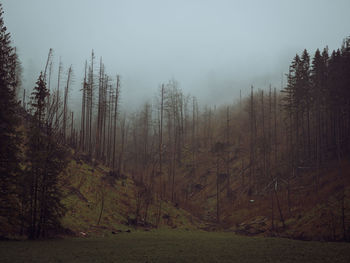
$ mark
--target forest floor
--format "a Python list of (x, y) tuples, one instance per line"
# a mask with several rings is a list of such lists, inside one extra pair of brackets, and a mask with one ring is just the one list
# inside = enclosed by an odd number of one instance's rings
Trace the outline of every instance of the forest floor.
[(111, 237), (89, 238), (71, 238), (41, 241), (20, 241), (0, 242), (0, 262), (19, 262), (255, 262), (350, 262), (350, 243), (309, 242), (278, 238), (248, 237), (238, 236), (231, 233), (195, 231), (167, 230), (153, 230), (148, 232), (140, 231), (125, 233), (119, 233)]
[[(182, 230), (195, 230), (202, 229), (216, 231), (230, 231), (245, 235), (267, 237), (273, 236), (286, 237), (303, 240), (314, 240), (329, 241), (342, 240), (343, 234), (341, 216), (341, 199), (339, 199), (339, 186), (344, 183), (346, 196), (350, 196), (350, 165), (349, 161), (343, 161), (344, 180), (340, 180), (336, 169), (330, 168), (324, 171), (320, 181), (320, 187), (317, 194), (314, 190), (314, 174), (308, 173), (292, 182), (290, 208), (288, 210), (288, 194), (286, 189), (279, 191), (278, 195), (286, 227), (283, 229), (276, 206), (275, 210), (275, 225), (276, 231), (271, 231), (271, 203), (270, 194), (250, 196), (237, 190), (236, 198), (234, 202), (227, 201), (221, 208), (222, 212), (222, 226), (215, 225), (216, 199), (206, 197), (215, 190), (204, 189), (198, 194), (203, 196), (195, 196), (196, 200), (191, 207), (185, 207), (177, 206), (169, 201), (162, 200), (159, 227), (164, 228)], [(70, 163), (64, 176), (62, 188), (65, 196), (63, 202), (67, 208), (67, 212), (63, 220), (63, 226), (71, 231), (71, 235), (85, 237), (98, 237), (110, 235), (114, 232), (125, 231), (134, 227), (130, 220), (135, 218), (139, 199), (140, 213), (140, 218), (147, 218), (148, 226), (139, 226), (148, 230), (156, 228), (159, 204), (155, 198), (145, 214), (145, 200), (139, 198), (138, 188), (130, 175), (126, 175), (122, 178), (114, 178), (109, 175), (109, 169), (101, 165), (94, 166), (82, 160), (81, 156), (75, 156)], [(346, 225), (350, 227), (350, 199), (345, 199), (345, 217)], [(203, 200), (207, 200), (207, 206), (196, 214), (192, 212), (203, 205)], [(207, 210), (214, 216), (208, 220), (203, 216)], [(240, 189), (239, 182), (234, 182), (233, 187)], [(252, 204), (249, 199), (255, 199)], [(309, 187), (300, 187), (301, 184)], [(215, 185), (214, 181), (209, 185)]]

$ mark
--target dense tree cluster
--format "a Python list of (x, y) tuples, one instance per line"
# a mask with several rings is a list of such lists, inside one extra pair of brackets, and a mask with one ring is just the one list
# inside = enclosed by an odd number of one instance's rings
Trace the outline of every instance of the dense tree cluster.
[(59, 176), (65, 167), (68, 154), (67, 149), (63, 146), (61, 133), (56, 124), (54, 117), (58, 118), (57, 109), (57, 102), (54, 98), (50, 100), (50, 94), (47, 88), (45, 73), (41, 74), (37, 82), (31, 97), (30, 107), (27, 112), (17, 101), (16, 93), (20, 85), (20, 72), (21, 68), (15, 50), (11, 45), (10, 36), (7, 32), (2, 18), (3, 12), (0, 5), (0, 112), (0, 217), (0, 236), (10, 233), (25, 235), (32, 239), (47, 237), (57, 233), (60, 229), (60, 219), (65, 211), (61, 201), (62, 197)]
[(17, 63), (17, 57), (14, 49), (11, 45), (10, 34), (8, 33), (3, 20), (3, 10), (0, 4), (0, 143), (0, 173), (1, 177), (0, 182), (0, 222), (5, 225), (14, 225), (19, 222), (12, 222), (9, 218), (16, 218), (18, 209), (16, 196), (17, 190), (16, 183), (20, 173), (20, 137), (17, 128), (19, 123), (19, 119), (17, 115), (18, 111), (18, 107), (16, 97), (16, 93), (18, 85), (16, 73)]
[(350, 40), (346, 39), (341, 49), (332, 52), (331, 56), (328, 55), (328, 49), (324, 49), (322, 53), (317, 49), (311, 63), (309, 53), (305, 50), (300, 58), (297, 54), (294, 58), (288, 74), (288, 85), (284, 90), (286, 94), (284, 98), (284, 107), (288, 113), (289, 145), (292, 155), (291, 162), (295, 168), (305, 163), (313, 164), (318, 166), (326, 160), (340, 157), (349, 152), (349, 118), (350, 114), (349, 101), (349, 92), (350, 78), (349, 74), (350, 56)]
[(67, 151), (57, 139), (59, 137), (58, 130), (53, 127), (48, 120), (47, 102), (49, 93), (47, 89), (43, 75), (41, 74), (33, 91), (31, 104), (34, 115), (30, 123), (28, 138), (24, 176), (23, 183), (23, 191), (25, 192), (22, 196), (23, 213), (21, 216), (28, 225), (28, 232), (29, 238), (35, 239), (41, 237), (46, 237), (59, 231), (60, 224), (59, 219), (64, 215), (64, 208), (61, 203), (62, 195), (59, 179), (60, 174), (66, 166), (67, 155)]

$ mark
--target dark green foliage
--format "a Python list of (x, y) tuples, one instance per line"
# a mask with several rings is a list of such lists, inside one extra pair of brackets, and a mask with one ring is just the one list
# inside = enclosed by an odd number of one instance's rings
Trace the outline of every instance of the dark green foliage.
[(24, 216), (27, 225), (29, 238), (33, 239), (41, 237), (46, 237), (57, 232), (60, 227), (59, 219), (64, 215), (64, 208), (60, 201), (62, 196), (59, 184), (59, 174), (62, 172), (66, 165), (67, 150), (56, 142), (59, 135), (58, 131), (53, 129), (46, 119), (47, 101), (48, 92), (42, 73), (39, 78), (32, 94), (32, 108), (33, 118), (28, 136), (27, 154), (26, 152), (27, 161), (24, 181), (23, 196), (23, 202), (25, 207)]
[[(311, 68), (310, 65), (310, 56), (305, 49), (302, 56), (296, 55), (291, 64), (288, 76), (288, 82), (283, 91), (286, 94), (283, 99), (283, 105), (288, 117), (288, 132), (291, 155), (294, 168), (301, 165), (307, 161), (311, 166), (316, 163), (326, 159), (324, 158), (332, 159), (339, 153), (343, 155), (350, 152), (350, 83), (350, 40), (349, 38), (344, 41), (342, 48), (332, 52), (331, 58), (328, 54), (328, 49), (324, 48), (322, 55), (318, 48), (313, 58)], [(341, 149), (336, 149), (338, 144)]]
[[(10, 35), (6, 30), (2, 16), (3, 11), (0, 3), (0, 236), (18, 233), (18, 229), (21, 235), (25, 233), (31, 238), (45, 237), (57, 232), (60, 227), (59, 219), (64, 215), (64, 208), (60, 202), (62, 198), (59, 183), (59, 175), (66, 166), (67, 149), (59, 144), (59, 131), (53, 128), (48, 115), (48, 92), (44, 78), (41, 73), (32, 94), (31, 111), (32, 117), (28, 118), (27, 113), (21, 109), (16, 100), (16, 91), (20, 84), (20, 76), (21, 68), (15, 49), (11, 47)], [(20, 149), (21, 135), (18, 128), (21, 120), (20, 111), (27, 121), (25, 127), (30, 127), (27, 133), (26, 160), (23, 160)], [(24, 172), (19, 166), (23, 161)]]
[(3, 10), (0, 3), (0, 236), (3, 229), (6, 229), (6, 225), (16, 225), (16, 219), (18, 208), (16, 183), (20, 172), (19, 162), (20, 164), (19, 152), (20, 137), (16, 129), (18, 125), (18, 119), (17, 114), (18, 106), (16, 100), (17, 74), (16, 75), (17, 57), (14, 50), (11, 46), (10, 34), (7, 31), (3, 19)]

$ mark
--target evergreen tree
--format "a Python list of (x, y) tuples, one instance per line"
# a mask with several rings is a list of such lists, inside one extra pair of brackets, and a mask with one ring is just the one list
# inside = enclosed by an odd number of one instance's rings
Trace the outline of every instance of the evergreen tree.
[(57, 136), (59, 136), (59, 132), (53, 128), (46, 118), (47, 104), (47, 96), (49, 95), (43, 75), (41, 74), (32, 93), (32, 105), (33, 118), (28, 136), (27, 157), (28, 160), (26, 174), (26, 181), (30, 186), (29, 192), (25, 187), (23, 191), (28, 191), (28, 199), (23, 201), (27, 206), (25, 219), (26, 217), (28, 221), (28, 234), (29, 238), (34, 239), (41, 237), (46, 237), (57, 232), (60, 227), (59, 219), (63, 216), (65, 208), (61, 203), (62, 194), (59, 185), (59, 175), (66, 166), (66, 159), (67, 154), (66, 149), (57, 142)]
[(299, 96), (300, 100), (301, 124), (301, 128), (302, 136), (303, 140), (301, 141), (303, 152), (302, 159), (310, 161), (311, 153), (311, 140), (310, 123), (311, 113), (310, 115), (312, 100), (312, 96), (310, 78), (310, 57), (306, 49), (303, 52), (301, 59), (299, 84), (300, 92)]
[(300, 81), (300, 72), (299, 74), (301, 61), (298, 54), (296, 54), (289, 68), (289, 72), (287, 76), (287, 86), (281, 91), (286, 94), (283, 97), (283, 107), (287, 114), (287, 129), (288, 143), (290, 154), (290, 158), (286, 161), (290, 164), (291, 172), (297, 164), (298, 156), (297, 151), (298, 153), (298, 147), (299, 134), (299, 104), (300, 98), (298, 85)]
[(20, 139), (19, 133), (15, 130), (19, 122), (17, 115), (18, 106), (16, 100), (17, 75), (16, 73), (17, 57), (14, 50), (11, 46), (11, 42), (10, 35), (4, 25), (3, 16), (3, 10), (0, 3), (0, 234), (7, 229), (6, 225), (15, 225), (16, 221), (18, 208), (16, 182), (20, 173), (20, 169), (19, 165), (20, 161), (19, 155), (20, 151), (19, 149)]

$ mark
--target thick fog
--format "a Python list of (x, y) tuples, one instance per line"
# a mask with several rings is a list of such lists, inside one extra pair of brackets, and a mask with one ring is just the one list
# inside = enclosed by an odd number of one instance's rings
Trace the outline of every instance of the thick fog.
[[(83, 76), (85, 60), (90, 60), (91, 49), (95, 51), (97, 70), (100, 56), (105, 64), (107, 73), (113, 77), (120, 73), (122, 81), (122, 104), (135, 106), (142, 101), (153, 97), (160, 84), (173, 78), (178, 81), (182, 90), (196, 96), (201, 103), (216, 104), (230, 102), (236, 100), (240, 90), (247, 95), (250, 85), (254, 85), (258, 88), (264, 88), (271, 84), (280, 88), (282, 74), (288, 71), (289, 64), (294, 55), (306, 48), (313, 54), (316, 48), (322, 48), (328, 45), (330, 49), (339, 48), (343, 39), (350, 34), (350, 0), (284, 0), (215, 0), (147, 0), (99, 0), (3, 0), (5, 23), (12, 36), (13, 43), (17, 48), (23, 65), (24, 87), (32, 88), (40, 72), (44, 68), (49, 48), (54, 50), (54, 79), (57, 69), (59, 57), (61, 57), (65, 72), (71, 63), (74, 70), (74, 82), (71, 100), (77, 104)], [(51, 87), (55, 88), (57, 82), (52, 80)]]

